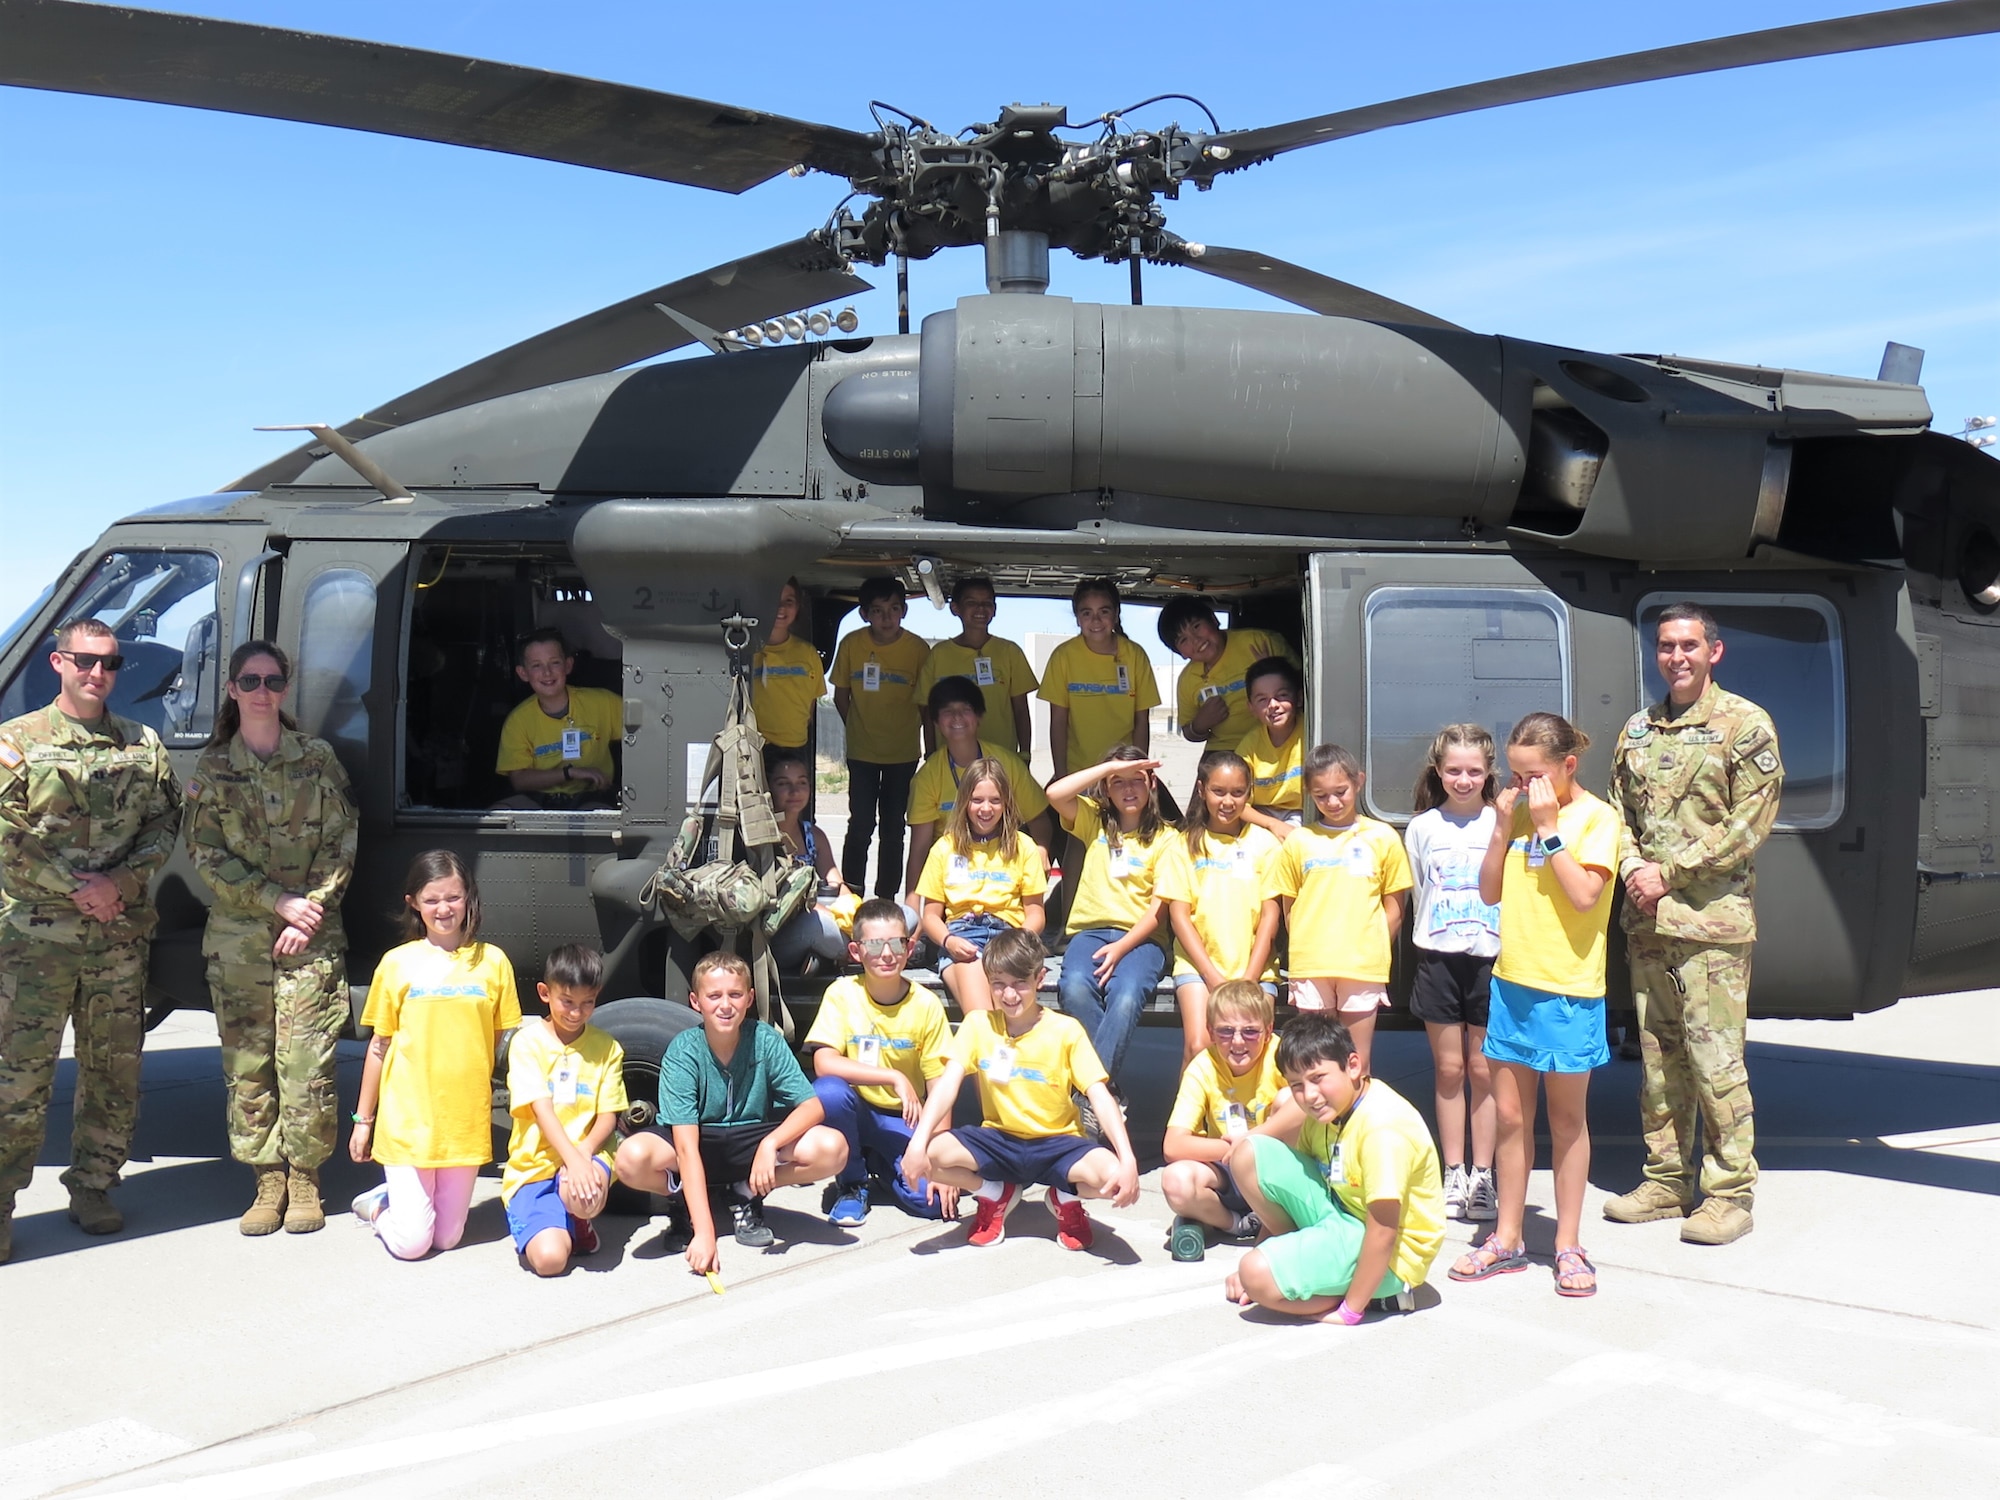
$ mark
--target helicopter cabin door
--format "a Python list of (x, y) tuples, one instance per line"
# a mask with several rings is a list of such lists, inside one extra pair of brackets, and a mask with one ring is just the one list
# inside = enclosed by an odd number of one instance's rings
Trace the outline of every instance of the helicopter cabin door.
[[(1367, 773), (1363, 811), (1404, 828), (1435, 731), (1455, 720), (1481, 723), (1494, 734), (1503, 766), (1506, 737), (1521, 716), (1540, 709), (1564, 714), (1591, 738), (1578, 778), (1593, 794), (1607, 795), (1615, 748), (1632, 714), (1664, 693), (1653, 662), (1654, 621), (1670, 602), (1692, 598), (1718, 617), (1726, 649), (1716, 680), (1768, 709), (1778, 729), (1787, 776), (1777, 829), (1757, 855), (1759, 939), (1753, 971), (1753, 1007), (1762, 1015), (1846, 1015), (1892, 1003), (1899, 994), (1913, 918), (1914, 797), (1898, 793), (1893, 727), (1908, 695), (1907, 721), (1916, 723), (1915, 684), (1898, 641), (1898, 583), (1882, 573), (1655, 573), (1610, 560), (1488, 552), (1435, 555), (1352, 552), (1315, 554), (1308, 563), (1306, 640), (1310, 735), (1355, 749)], [(1629, 993), (1615, 913), (1608, 994), (1616, 1004)], [(1857, 682), (1869, 684), (1866, 713), (1849, 713)]]

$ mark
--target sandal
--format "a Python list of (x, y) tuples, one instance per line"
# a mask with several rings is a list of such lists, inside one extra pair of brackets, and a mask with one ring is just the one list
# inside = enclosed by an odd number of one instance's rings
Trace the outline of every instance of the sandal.
[[(1596, 1269), (1580, 1245), (1557, 1251), (1554, 1271), (1556, 1291), (1560, 1296), (1578, 1298), (1594, 1296), (1597, 1290)], [(1588, 1275), (1591, 1283), (1586, 1287), (1565, 1286), (1565, 1280)]]
[(1470, 1250), (1449, 1268), (1448, 1277), (1455, 1281), (1468, 1282), (1527, 1269), (1531, 1261), (1523, 1245), (1509, 1249), (1501, 1246), (1496, 1233), (1490, 1233), (1482, 1244)]

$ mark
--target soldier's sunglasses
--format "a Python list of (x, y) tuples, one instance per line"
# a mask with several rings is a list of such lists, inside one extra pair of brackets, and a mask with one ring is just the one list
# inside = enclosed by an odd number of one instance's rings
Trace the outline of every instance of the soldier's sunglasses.
[(283, 693), (287, 688), (289, 680), (285, 674), (265, 674), (245, 673), (232, 680), (238, 691), (246, 694), (256, 691), (260, 686), (275, 694)]
[(100, 653), (59, 650), (57, 654), (69, 657), (79, 672), (86, 673), (100, 666), (110, 673), (117, 673), (125, 664), (124, 655), (117, 653)]

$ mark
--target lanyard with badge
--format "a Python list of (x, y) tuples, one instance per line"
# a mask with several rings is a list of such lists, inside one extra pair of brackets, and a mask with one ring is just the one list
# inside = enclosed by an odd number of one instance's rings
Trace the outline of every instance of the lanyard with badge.
[(550, 1080), (551, 1100), (557, 1106), (570, 1106), (577, 1102), (579, 1085), (580, 1058), (573, 1052), (566, 1049), (558, 1059)]
[(864, 665), (862, 671), (862, 690), (868, 692), (876, 692), (880, 690), (882, 679), (882, 669), (879, 661), (871, 657)]
[(974, 680), (979, 687), (989, 687), (996, 684), (993, 660), (990, 656), (979, 656), (974, 659)]
[(989, 1082), (1003, 1086), (1013, 1081), (1018, 1051), (1005, 1041), (995, 1045), (988, 1054), (984, 1072)]
[(881, 1066), (883, 1039), (879, 1034), (871, 1031), (869, 1034), (855, 1036), (854, 1040), (856, 1048), (856, 1061), (864, 1066), (873, 1067)]
[(1325, 1176), (1330, 1187), (1346, 1186), (1347, 1179), (1343, 1157), (1344, 1132), (1367, 1093), (1368, 1085), (1373, 1080), (1364, 1080), (1361, 1090), (1347, 1112), (1335, 1124), (1335, 1129), (1325, 1169)]

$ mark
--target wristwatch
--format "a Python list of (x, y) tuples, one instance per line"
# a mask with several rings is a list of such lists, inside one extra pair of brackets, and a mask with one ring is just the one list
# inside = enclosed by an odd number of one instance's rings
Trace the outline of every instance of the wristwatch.
[(1541, 839), (1542, 848), (1545, 856), (1551, 856), (1564, 851), (1566, 846), (1559, 834), (1550, 834)]

